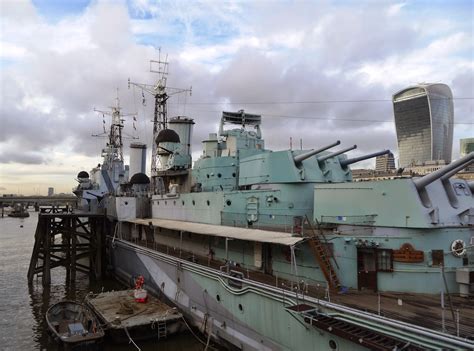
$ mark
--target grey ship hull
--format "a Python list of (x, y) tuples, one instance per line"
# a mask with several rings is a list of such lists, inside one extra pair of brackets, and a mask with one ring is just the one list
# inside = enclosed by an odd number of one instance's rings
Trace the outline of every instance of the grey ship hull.
[(470, 349), (474, 344), (466, 341), (424, 328), (359, 311), (306, 296), (253, 281), (246, 281), (239, 288), (232, 284), (232, 279), (223, 272), (131, 243), (124, 240), (114, 240), (110, 247), (111, 259), (115, 274), (120, 280), (129, 281), (135, 276), (141, 274), (145, 276), (148, 289), (177, 306), (191, 323), (205, 333), (209, 333), (220, 343), (233, 348), (248, 350), (343, 350), (388, 349), (373, 347), (367, 339), (362, 338), (350, 340), (335, 333), (338, 328), (325, 330), (313, 326), (303, 308), (312, 307), (319, 312), (319, 316), (333, 316), (343, 323), (348, 323), (354, 327), (361, 326), (373, 336), (392, 336), (395, 341), (403, 341), (407, 346), (406, 350), (435, 349)]

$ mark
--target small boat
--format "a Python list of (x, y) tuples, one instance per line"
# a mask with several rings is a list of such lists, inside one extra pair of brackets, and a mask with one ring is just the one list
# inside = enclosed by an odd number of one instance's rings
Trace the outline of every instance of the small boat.
[(23, 205), (19, 204), (15, 204), (12, 210), (8, 215), (10, 217), (24, 218), (29, 217), (29, 214), (27, 210)]
[(62, 343), (67, 348), (76, 348), (76, 346), (92, 346), (101, 341), (105, 334), (98, 320), (90, 308), (83, 304), (72, 301), (62, 301), (51, 306), (46, 313), (46, 320), (49, 329), (57, 340)]

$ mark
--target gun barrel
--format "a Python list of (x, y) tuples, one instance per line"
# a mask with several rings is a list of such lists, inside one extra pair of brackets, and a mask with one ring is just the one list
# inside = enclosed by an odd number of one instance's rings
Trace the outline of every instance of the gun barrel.
[(324, 156), (317, 158), (318, 162), (322, 162), (328, 159), (339, 155), (357, 148), (357, 145), (353, 145), (353, 146), (346, 148)]
[(446, 181), (447, 180), (459, 172), (467, 167), (472, 163), (474, 162), (474, 159), (471, 160), (457, 167), (449, 172), (445, 174), (440, 178), (442, 181)]
[(474, 151), (465, 156), (438, 170), (419, 178), (413, 180), (415, 186), (419, 191), (425, 187), (430, 184), (434, 181), (452, 172), (457, 169), (460, 170), (466, 167), (474, 158)]
[(331, 144), (320, 148), (315, 150), (312, 150), (308, 152), (298, 155), (294, 157), (294, 162), (297, 163), (297, 164), (310, 157), (324, 151), (340, 144), (340, 142), (339, 140)]
[(348, 165), (358, 162), (368, 159), (378, 156), (383, 155), (390, 153), (390, 150), (385, 150), (381, 151), (358, 157), (344, 160), (340, 161), (341, 167), (345, 167)]

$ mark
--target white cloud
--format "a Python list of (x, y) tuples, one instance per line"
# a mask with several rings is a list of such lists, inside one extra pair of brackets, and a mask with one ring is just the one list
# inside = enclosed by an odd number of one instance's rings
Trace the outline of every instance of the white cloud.
[(391, 5), (388, 7), (387, 12), (388, 16), (394, 16), (399, 14), (401, 10), (406, 4), (404, 1), (403, 3), (399, 3)]
[[(462, 94), (473, 85), (473, 58), (465, 54), (472, 50), (472, 24), (455, 23), (446, 16), (434, 18), (396, 16), (402, 11), (410, 9), (411, 3), (382, 4), (311, 2), (296, 2), (289, 5), (283, 2), (173, 2), (135, 0), (130, 2), (132, 17), (124, 3), (94, 2), (81, 14), (70, 15), (53, 24), (40, 17), (30, 2), (2, 1), (0, 41), (3, 56), (14, 63), (2, 68), (0, 113), (2, 125), (0, 132), (0, 182), (16, 191), (16, 185), (26, 181), (22, 174), (26, 168), (35, 173), (34, 181), (50, 185), (52, 177), (66, 190), (72, 187), (75, 174), (100, 162), (98, 155), (104, 140), (90, 138), (90, 134), (102, 131), (102, 119), (92, 111), (94, 107), (103, 109), (112, 104), (118, 87), (124, 111), (139, 112), (138, 130), (143, 141), (151, 142), (150, 121), (152, 114), (152, 98), (146, 94), (147, 104), (142, 106), (141, 89), (127, 89), (127, 80), (151, 84), (156, 77), (148, 72), (149, 60), (158, 57), (152, 46), (162, 46), (163, 52), (170, 52), (169, 86), (194, 88), (191, 102), (227, 102), (222, 105), (187, 105), (186, 113), (197, 120), (193, 150), (199, 154), (199, 141), (215, 130), (221, 109), (241, 109), (264, 114), (264, 136), (270, 148), (286, 148), (290, 135), (295, 140), (303, 139), (305, 147), (315, 147), (339, 139), (345, 144), (360, 144), (355, 154), (396, 147), (393, 124), (350, 121), (371, 119), (392, 121), (391, 102), (246, 105), (250, 101), (289, 101), (389, 99), (396, 90), (418, 81), (440, 81), (451, 84), (455, 94)], [(467, 100), (456, 109), (462, 121), (472, 118), (472, 101)], [(169, 105), (170, 114), (184, 112), (174, 96)], [(147, 44), (138, 44), (133, 36), (151, 37)], [(454, 135), (462, 135), (470, 128), (457, 128)], [(303, 116), (317, 119), (282, 118), (278, 116)], [(442, 23), (426, 30), (425, 23)], [(157, 38), (167, 41), (166, 45), (150, 41)], [(22, 154), (8, 151), (21, 149)]]
[(365, 77), (366, 84), (380, 84), (386, 86), (414, 84), (420, 82), (449, 82), (455, 77), (457, 72), (473, 69), (473, 62), (467, 57), (458, 56), (457, 53), (474, 48), (472, 38), (465, 33), (456, 33), (435, 40), (426, 46), (415, 50), (405, 55), (392, 55), (380, 61), (370, 61), (364, 64), (352, 73), (357, 74), (363, 74)]
[(7, 42), (1, 40), (0, 45), (0, 56), (1, 58), (14, 59), (18, 59), (22, 58), (26, 56), (27, 52), (26, 48)]

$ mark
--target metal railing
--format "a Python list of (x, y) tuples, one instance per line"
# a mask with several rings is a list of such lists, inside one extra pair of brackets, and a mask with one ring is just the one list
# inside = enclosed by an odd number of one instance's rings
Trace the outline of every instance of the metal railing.
[(269, 214), (265, 214), (259, 213), (257, 217), (256, 221), (248, 221), (246, 213), (227, 212), (221, 211), (221, 221), (222, 225), (252, 229), (270, 230), (291, 233), (295, 235), (303, 235), (305, 229), (309, 230), (309, 228), (305, 228), (304, 221), (304, 215), (299, 216), (293, 215)]

